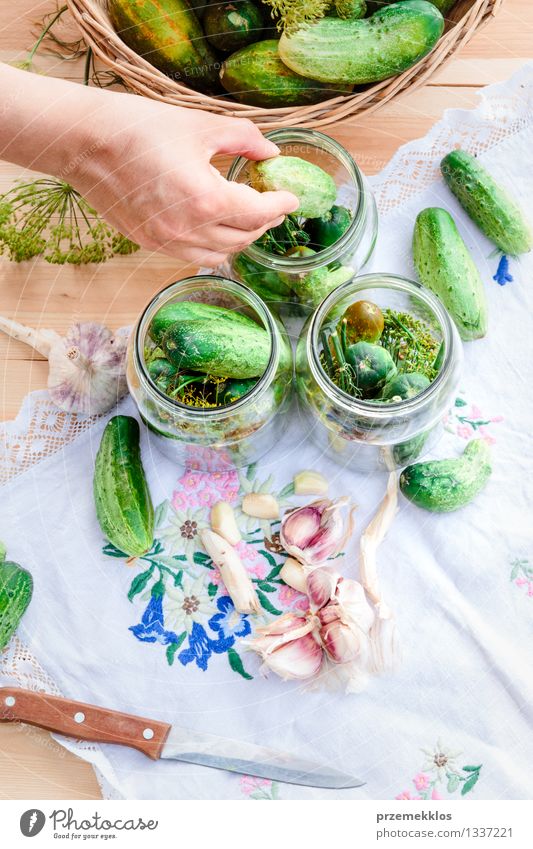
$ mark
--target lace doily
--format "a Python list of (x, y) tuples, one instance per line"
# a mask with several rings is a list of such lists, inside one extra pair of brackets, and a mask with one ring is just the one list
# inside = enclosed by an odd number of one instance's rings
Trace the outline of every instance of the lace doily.
[[(448, 110), (441, 121), (436, 124), (425, 137), (403, 146), (381, 173), (371, 179), (382, 220), (400, 210), (404, 203), (440, 179), (439, 161), (451, 148), (462, 147), (476, 154), (481, 154), (521, 131), (533, 121), (533, 64), (524, 67), (507, 82), (488, 87), (480, 93), (481, 103), (473, 110), (456, 109)], [(38, 391), (26, 396), (16, 420), (0, 425), (0, 436), (3, 446), (0, 462), (0, 480), (3, 484), (58, 451), (90, 428), (97, 417), (80, 417), (59, 411), (53, 406), (46, 391)], [(0, 657), (0, 673), (11, 685), (61, 695), (58, 686), (16, 635)], [(90, 753), (104, 798), (121, 798), (98, 770), (99, 747), (82, 741), (60, 742), (75, 753)]]

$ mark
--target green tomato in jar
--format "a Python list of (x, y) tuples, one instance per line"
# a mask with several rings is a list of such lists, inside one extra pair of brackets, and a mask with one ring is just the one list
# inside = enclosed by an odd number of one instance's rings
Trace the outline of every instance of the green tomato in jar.
[(351, 225), (352, 221), (352, 214), (350, 210), (343, 206), (334, 205), (327, 213), (319, 218), (308, 219), (305, 224), (305, 229), (311, 239), (311, 244), (319, 251), (324, 249), (336, 243), (341, 238)]
[(384, 317), (380, 308), (371, 301), (361, 300), (354, 303), (348, 307), (342, 317), (341, 322), (346, 320), (346, 335), (347, 341), (351, 344), (361, 341), (374, 343), (380, 339), (384, 328)]
[(345, 356), (347, 362), (353, 369), (356, 387), (360, 391), (363, 398), (370, 398), (376, 396), (383, 387), (397, 372), (396, 366), (390, 354), (384, 347), (363, 341), (359, 341), (346, 349)]

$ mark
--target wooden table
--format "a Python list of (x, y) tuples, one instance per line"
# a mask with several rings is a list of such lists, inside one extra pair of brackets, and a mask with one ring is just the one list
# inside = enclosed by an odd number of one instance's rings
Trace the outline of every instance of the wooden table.
[[(428, 85), (388, 105), (372, 117), (354, 120), (328, 131), (354, 155), (368, 174), (378, 172), (402, 143), (424, 135), (448, 107), (473, 107), (476, 103), (476, 90), (485, 85), (506, 79), (526, 61), (533, 58), (533, 12), (530, 0), (506, 0), (503, 11), (494, 21), (475, 37), (461, 54), (434, 76)], [(17, 265), (0, 260), (0, 313), (33, 326), (53, 327), (62, 333), (74, 321), (81, 318), (103, 320), (115, 328), (131, 323), (150, 297), (167, 283), (183, 275), (184, 267), (178, 262), (163, 257), (141, 252), (100, 266), (84, 268), (53, 266), (41, 261)], [(91, 767), (56, 744), (47, 733), (26, 726), (0, 727), (0, 799), (80, 799), (100, 797), (99, 788)], [(0, 348), (3, 379), (0, 389), (0, 415), (3, 420), (15, 417), (23, 398), (29, 391), (46, 386), (47, 365), (25, 346), (0, 335)], [(0, 61), (19, 61), (33, 42), (33, 23), (54, 6), (51, 0), (40, 2), (33, 0), (0, 0)], [(79, 80), (81, 76), (81, 62), (62, 62), (52, 57), (37, 56), (36, 66), (47, 73)], [(0, 161), (0, 192), (6, 190), (20, 170)]]

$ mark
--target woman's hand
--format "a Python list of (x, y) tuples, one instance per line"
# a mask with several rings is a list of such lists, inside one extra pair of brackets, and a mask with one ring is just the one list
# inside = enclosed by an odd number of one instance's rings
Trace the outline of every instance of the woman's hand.
[(275, 156), (279, 151), (249, 120), (220, 117), (197, 110), (175, 107), (142, 97), (97, 89), (21, 71), (0, 63), (0, 158), (57, 176), (73, 184), (108, 222), (146, 249), (162, 251), (192, 264), (218, 265), (229, 253), (246, 246), (297, 208), (298, 200), (288, 192), (259, 193), (245, 185), (227, 182), (210, 162), (216, 154), (241, 155), (258, 160)]

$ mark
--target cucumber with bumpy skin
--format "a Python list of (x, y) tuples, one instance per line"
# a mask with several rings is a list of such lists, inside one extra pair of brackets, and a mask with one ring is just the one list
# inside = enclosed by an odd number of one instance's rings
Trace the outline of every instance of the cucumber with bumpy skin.
[(150, 324), (149, 333), (154, 342), (159, 344), (164, 334), (172, 324), (178, 321), (204, 319), (215, 322), (227, 322), (238, 331), (238, 326), (257, 327), (257, 323), (252, 319), (236, 311), (227, 308), (201, 302), (185, 301), (166, 303), (157, 311)]
[(284, 33), (280, 39), (279, 52), (282, 61), (296, 73), (322, 81), (357, 85), (375, 82), (397, 75), (411, 67), (432, 49), (442, 34), (444, 27), (444, 19), (436, 7), (426, 0), (402, 0), (378, 11), (370, 17), (357, 20), (344, 20), (333, 17), (325, 17), (291, 34)]
[(172, 324), (163, 337), (161, 345), (168, 359), (181, 371), (198, 371), (219, 377), (248, 378), (261, 376), (267, 368), (271, 353), (271, 343), (268, 332), (257, 324), (253, 327), (240, 326), (237, 333), (234, 327), (225, 322), (215, 323), (208, 320), (186, 320)]
[(300, 203), (299, 208), (292, 214), (306, 218), (317, 218), (325, 214), (333, 205), (336, 199), (337, 189), (334, 179), (320, 167), (306, 160), (296, 157), (280, 155), (273, 158), (253, 163), (250, 167), (250, 181), (253, 188), (260, 192), (284, 190), (289, 191), (297, 197)]
[(404, 496), (421, 508), (435, 512), (451, 512), (468, 504), (485, 486), (492, 472), (489, 447), (483, 439), (476, 439), (469, 442), (462, 456), (458, 458), (424, 462), (408, 466), (400, 475), (400, 488)]
[(352, 367), (357, 388), (361, 391), (363, 398), (375, 396), (379, 391), (397, 372), (396, 366), (389, 353), (383, 346), (361, 341), (347, 347), (345, 354), (347, 363)]
[(33, 580), (31, 574), (16, 563), (5, 560), (5, 547), (0, 542), (0, 652), (5, 648), (16, 631), (20, 621), (31, 601), (33, 590)]
[(441, 162), (441, 171), (447, 184), (470, 217), (493, 243), (506, 254), (517, 255), (528, 252), (533, 245), (533, 232), (521, 209), (474, 156), (462, 150), (456, 150), (449, 153)]
[(395, 402), (412, 398), (424, 391), (430, 384), (430, 380), (425, 374), (415, 372), (409, 373), (401, 373), (392, 378), (385, 386), (380, 397), (383, 401)]
[(487, 329), (487, 306), (485, 293), (479, 273), (451, 215), (445, 209), (435, 208), (427, 208), (417, 215), (413, 239), (413, 258), (420, 280), (439, 297), (453, 318), (463, 340), (471, 340), (483, 337)]
[(306, 274), (302, 277), (293, 281), (293, 289), (298, 298), (304, 303), (316, 308), (327, 295), (343, 283), (351, 279), (354, 275), (354, 269), (350, 266), (341, 266), (334, 269), (330, 269), (326, 266), (317, 269)]
[(104, 431), (96, 458), (93, 485), (93, 491), (97, 517), (103, 533), (114, 546), (131, 557), (141, 556), (151, 548), (153, 542), (154, 522), (154, 510), (142, 463), (140, 449), (140, 432), (138, 422), (132, 417), (118, 415), (109, 420)]

